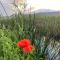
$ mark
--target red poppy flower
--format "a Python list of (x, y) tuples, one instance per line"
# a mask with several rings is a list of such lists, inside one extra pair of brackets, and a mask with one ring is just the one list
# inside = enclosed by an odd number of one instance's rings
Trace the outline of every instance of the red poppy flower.
[(30, 53), (32, 51), (33, 47), (34, 46), (30, 45), (28, 46), (23, 48), (23, 52), (28, 53)]
[(30, 43), (30, 40), (26, 39), (24, 39), (20, 40), (17, 44), (17, 46), (23, 48), (29, 45), (30, 45), (31, 41)]

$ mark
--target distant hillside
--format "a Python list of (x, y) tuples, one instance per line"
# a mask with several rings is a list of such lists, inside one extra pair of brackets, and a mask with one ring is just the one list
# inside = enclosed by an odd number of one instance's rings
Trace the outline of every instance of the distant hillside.
[(34, 13), (45, 12), (57, 12), (55, 10), (45, 9), (39, 9), (34, 11), (31, 13), (36, 12)]
[[(41, 9), (33, 11), (30, 13), (33, 14), (35, 13), (37, 15), (60, 15), (60, 11), (58, 11), (47, 9)], [(24, 14), (30, 14), (28, 13), (24, 12), (26, 13)]]

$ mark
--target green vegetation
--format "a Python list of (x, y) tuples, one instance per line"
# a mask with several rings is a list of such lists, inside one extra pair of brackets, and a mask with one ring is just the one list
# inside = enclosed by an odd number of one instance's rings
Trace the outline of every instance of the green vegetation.
[[(35, 15), (31, 15), (29, 14), (28, 16), (20, 15), (20, 13), (17, 17), (16, 15), (8, 18), (2, 17), (0, 17), (0, 60), (47, 60), (46, 57), (45, 51), (47, 46), (49, 43), (48, 44), (49, 40), (48, 39), (57, 34), (60, 34), (60, 17), (58, 16), (37, 16), (34, 14)], [(35, 49), (32, 53), (28, 54), (27, 55), (22, 52), (20, 48), (18, 48), (16, 44), (17, 44), (18, 41), (22, 39), (22, 38), (26, 38), (31, 40), (33, 46), (34, 44), (35, 48)], [(47, 37), (45, 40), (44, 37)]]

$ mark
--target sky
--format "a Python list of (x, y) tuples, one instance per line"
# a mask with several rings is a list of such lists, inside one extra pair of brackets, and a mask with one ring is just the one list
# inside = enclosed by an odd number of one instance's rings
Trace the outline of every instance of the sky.
[(29, 8), (29, 6), (33, 7), (35, 9), (33, 10), (42, 9), (47, 9), (56, 10), (60, 10), (60, 0), (27, 0), (27, 6), (28, 4), (27, 8)]
[[(26, 0), (27, 5), (26, 9), (28, 10), (31, 6), (32, 11), (34, 11), (40, 9), (47, 9), (60, 11), (60, 0)], [(14, 7), (11, 3), (15, 2), (13, 1), (15, 0), (0, 0), (2, 2), (5, 9), (8, 15), (10, 14), (11, 16), (14, 12), (15, 9), (14, 8)], [(6, 15), (0, 3), (0, 14), (4, 14), (3, 15), (5, 14)], [(13, 9), (14, 9), (13, 11), (12, 9)], [(20, 0), (20, 1), (21, 1), (22, 0)]]
[[(14, 0), (0, 0), (0, 11), (0, 15), (5, 16), (6, 16), (6, 14), (7, 13), (8, 17), (9, 16), (15, 13), (14, 12), (12, 9), (11, 4), (13, 1)], [(1, 5), (1, 2), (3, 4)], [(2, 6), (3, 5), (4, 6), (2, 7)], [(4, 7), (5, 8), (3, 9), (3, 8)], [(4, 11), (4, 10), (5, 9), (6, 10)], [(6, 13), (5, 12), (6, 11), (7, 12)]]

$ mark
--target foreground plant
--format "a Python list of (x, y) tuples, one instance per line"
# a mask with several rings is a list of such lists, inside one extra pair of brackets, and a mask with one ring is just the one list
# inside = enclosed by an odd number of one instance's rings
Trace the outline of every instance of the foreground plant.
[(34, 59), (31, 57), (31, 53), (32, 53), (34, 47), (33, 46), (32, 44), (31, 46), (31, 41), (28, 39), (23, 39), (21, 40), (17, 43), (17, 45), (20, 49), (21, 47), (22, 53), (23, 51), (23, 55), (22, 60), (26, 60), (24, 59), (29, 60), (31, 59), (32, 60)]
[(22, 48), (23, 52), (28, 53), (30, 53), (32, 51), (33, 47), (31, 44), (30, 40), (26, 39), (21, 39), (23, 40), (20, 40), (17, 44), (18, 47)]

